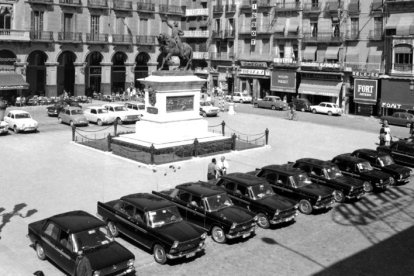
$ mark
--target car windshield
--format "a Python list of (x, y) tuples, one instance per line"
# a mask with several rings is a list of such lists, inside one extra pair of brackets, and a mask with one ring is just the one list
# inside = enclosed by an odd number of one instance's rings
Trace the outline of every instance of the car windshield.
[(360, 172), (363, 172), (372, 171), (373, 169), (369, 162), (367, 160), (366, 162), (362, 162), (357, 164), (357, 167)]
[(173, 206), (165, 208), (164, 208), (157, 210), (148, 212), (148, 216), (149, 226), (153, 228), (161, 227), (162, 226), (168, 224), (177, 222), (182, 221), (182, 217), (181, 217), (177, 207)]
[(138, 110), (144, 110), (145, 109), (145, 105), (138, 105)]
[(83, 111), (79, 109), (75, 109), (71, 111), (71, 114), (74, 115), (82, 115), (83, 113)]
[(378, 158), (379, 163), (381, 167), (390, 165), (395, 164), (394, 160), (393, 159), (390, 155), (383, 155)]
[(127, 111), (127, 108), (123, 106), (115, 106), (114, 109), (116, 111)]
[(267, 197), (274, 195), (274, 193), (272, 188), (269, 183), (268, 185), (266, 182), (266, 184), (262, 184), (253, 186), (250, 188), (253, 199), (255, 199), (255, 200)]
[(343, 176), (341, 172), (337, 166), (330, 166), (332, 167), (328, 168), (325, 170), (327, 175), (329, 179), (335, 179), (335, 178)]
[(25, 113), (17, 113), (19, 114), (15, 114), (15, 119), (24, 119), (31, 118), (30, 115), (31, 114)]
[(85, 250), (98, 247), (105, 244), (108, 244), (113, 241), (113, 238), (109, 230), (105, 226), (101, 226), (103, 227), (100, 227), (81, 232), (74, 234), (75, 240), (79, 250)]
[(97, 109), (97, 113), (100, 114), (108, 113), (109, 112), (105, 109)]
[(220, 194), (212, 196), (206, 198), (207, 206), (207, 210), (211, 212), (217, 211), (226, 207), (234, 205), (233, 204), (231, 200), (228, 196), (227, 194), (223, 193), (224, 194)]
[(294, 187), (299, 188), (299, 187), (303, 187), (312, 183), (309, 177), (305, 174), (300, 174), (293, 176), (293, 183)]

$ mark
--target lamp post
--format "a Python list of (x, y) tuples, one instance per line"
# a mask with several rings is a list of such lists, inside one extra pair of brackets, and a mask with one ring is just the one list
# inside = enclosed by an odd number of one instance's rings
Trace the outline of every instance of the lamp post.
[(231, 68), (228, 68), (226, 73), (227, 75), (228, 80), (232, 79), (231, 99), (231, 101), (229, 104), (229, 109), (228, 114), (233, 115), (235, 114), (234, 107), (233, 98), (234, 94), (235, 78), (237, 66), (236, 68), (235, 64), (233, 60)]

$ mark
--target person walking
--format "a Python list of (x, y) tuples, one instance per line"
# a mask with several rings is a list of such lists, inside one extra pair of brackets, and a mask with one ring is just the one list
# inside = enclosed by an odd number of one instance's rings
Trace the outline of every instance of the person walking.
[(225, 156), (222, 156), (218, 164), (217, 163), (218, 171), (220, 176), (225, 175), (226, 175), (229, 168), (229, 165), (226, 159), (225, 160)]
[(217, 167), (217, 163), (215, 158), (214, 158), (210, 161), (212, 162), (208, 164), (207, 179), (208, 181), (217, 179), (217, 173), (218, 175)]

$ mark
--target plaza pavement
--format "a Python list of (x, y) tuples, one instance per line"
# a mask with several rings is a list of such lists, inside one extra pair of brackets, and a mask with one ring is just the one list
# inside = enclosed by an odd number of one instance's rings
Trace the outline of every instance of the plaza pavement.
[[(97, 201), (109, 201), (129, 193), (148, 192), (170, 188), (181, 183), (206, 179), (207, 165), (212, 157), (196, 158), (182, 162), (157, 166), (148, 166), (74, 144), (70, 142), (71, 134), (70, 128), (63, 128), (56, 131), (31, 134), (11, 135), (0, 137), (1, 167), (0, 209), (3, 221), (0, 230), (0, 275), (31, 275), (35, 270), (53, 271), (50, 275), (61, 275), (49, 262), (41, 262), (35, 256), (35, 252), (29, 246), (29, 241), (26, 237), (28, 223), (59, 213), (80, 208), (95, 215)], [(270, 129), (270, 145), (259, 149), (232, 152), (224, 154), (230, 165), (229, 172), (246, 172), (265, 165), (283, 163), (303, 157), (314, 157), (324, 159), (330, 159), (338, 154), (364, 147), (375, 148), (378, 135), (376, 133), (339, 128), (270, 117), (238, 113), (232, 116), (222, 112), (218, 118), (208, 118), (210, 126), (225, 120), (228, 126), (241, 132), (253, 134), (263, 132), (266, 127)], [(137, 268), (154, 264), (152, 258), (149, 254), (145, 259), (136, 260)], [(163, 272), (173, 275), (177, 275), (172, 268)], [(305, 271), (310, 274), (317, 272), (316, 268)], [(378, 124), (378, 121), (370, 120), (366, 123)], [(178, 274), (186, 274), (181, 267)], [(357, 251), (363, 249), (356, 246), (353, 250)]]

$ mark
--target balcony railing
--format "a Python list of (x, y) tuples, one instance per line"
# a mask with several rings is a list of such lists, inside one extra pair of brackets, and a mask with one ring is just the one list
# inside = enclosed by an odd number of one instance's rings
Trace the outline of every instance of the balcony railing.
[(160, 4), (159, 7), (159, 12), (165, 14), (183, 15), (185, 14), (184, 11), (184, 9), (180, 6), (170, 5), (166, 5)]
[(149, 3), (138, 2), (137, 5), (137, 11), (140, 12), (151, 12), (149, 13), (155, 12), (155, 4)]
[(216, 5), (214, 6), (213, 7), (213, 13), (223, 13), (224, 7), (225, 6), (220, 5)]
[(209, 13), (208, 9), (186, 9), (185, 12), (185, 16), (208, 16), (209, 14)]
[(303, 6), (303, 13), (320, 13), (321, 11), (321, 3), (304, 3)]
[(53, 32), (49, 31), (30, 31), (30, 39), (34, 41), (52, 41), (54, 40), (53, 36)]
[(157, 43), (157, 41), (156, 36), (142, 35), (137, 35), (136, 38), (136, 43), (140, 45), (156, 45)]
[(38, 4), (51, 5), (53, 4), (53, 0), (28, 0), (27, 2), (31, 4)]
[(113, 8), (114, 10), (127, 11), (131, 11), (132, 9), (132, 1), (118, 0), (116, 1), (114, 1), (113, 4), (114, 5)]
[(222, 38), (223, 34), (223, 31), (221, 31), (213, 30), (212, 33), (212, 37), (215, 38)]
[(86, 36), (86, 42), (89, 43), (107, 43), (108, 41), (108, 34), (103, 34), (91, 33), (87, 33)]
[(132, 44), (133, 40), (133, 36), (131, 35), (125, 35), (113, 34), (112, 37), (112, 43), (117, 44)]
[(300, 8), (300, 4), (298, 3), (276, 3), (275, 6), (275, 11), (277, 12), (294, 11), (299, 10)]
[(59, 0), (59, 5), (64, 6), (69, 6), (80, 7), (82, 5), (81, 0)]
[(288, 32), (290, 33), (279, 32), (277, 32), (273, 34), (273, 37), (277, 39), (297, 39), (299, 38), (299, 34), (298, 33), (294, 33)]
[(108, 8), (108, 4), (107, 0), (88, 0), (88, 3), (87, 4), (89, 8), (98, 8), (96, 9)]
[(327, 43), (331, 42), (335, 43), (342, 43), (343, 39), (343, 34), (335, 35), (331, 33), (318, 33), (316, 36), (311, 34), (312, 33), (303, 33), (303, 41), (306, 42), (318, 42)]
[(374, 30), (370, 30), (369, 32), (368, 39), (371, 40), (382, 40), (383, 38), (383, 34), (382, 30), (378, 31)]
[(20, 30), (6, 29), (0, 29), (0, 41), (5, 40), (12, 41), (10, 40), (17, 41), (29, 41), (30, 39), (30, 35), (29, 31)]
[(383, 68), (381, 63), (375, 63), (357, 62), (345, 62), (344, 65), (344, 67), (352, 68), (353, 71), (359, 71), (374, 72), (378, 72), (378, 73), (383, 71)]
[(195, 52), (197, 51), (193, 52), (193, 59), (209, 59), (209, 52)]
[(345, 35), (345, 40), (350, 41), (354, 41), (359, 39), (359, 32), (351, 31), (347, 31)]
[(234, 58), (234, 53), (222, 52), (212, 52), (210, 53), (210, 57), (211, 59), (222, 60), (230, 60)]
[(195, 31), (183, 31), (184, 33), (183, 37), (205, 37), (205, 38), (209, 37), (209, 31), (207, 30), (201, 31), (203, 30), (197, 30)]
[(342, 2), (340, 3), (337, 1), (327, 1), (325, 5), (325, 11), (331, 13), (338, 13), (338, 9), (342, 9), (343, 8), (343, 4)]
[(78, 32), (58, 32), (58, 41), (71, 42), (76, 43), (82, 42), (82, 33)]
[(413, 68), (413, 65), (411, 64), (393, 64), (392, 69), (393, 67), (393, 71), (395, 71), (407, 73), (412, 72)]
[(262, 25), (258, 25), (256, 29), (257, 33), (265, 34), (269, 34), (273, 32), (273, 26), (269, 24), (260, 24)]
[(226, 5), (226, 13), (235, 13), (237, 8), (235, 4), (230, 4)]
[(300, 66), (300, 62), (291, 58), (274, 58), (273, 63), (274, 66), (294, 67), (298, 67)]
[(258, 0), (257, 3), (258, 8), (271, 8), (273, 5), (272, 1), (270, 0)]
[(224, 33), (224, 38), (234, 38), (235, 36), (235, 30), (225, 30)]

